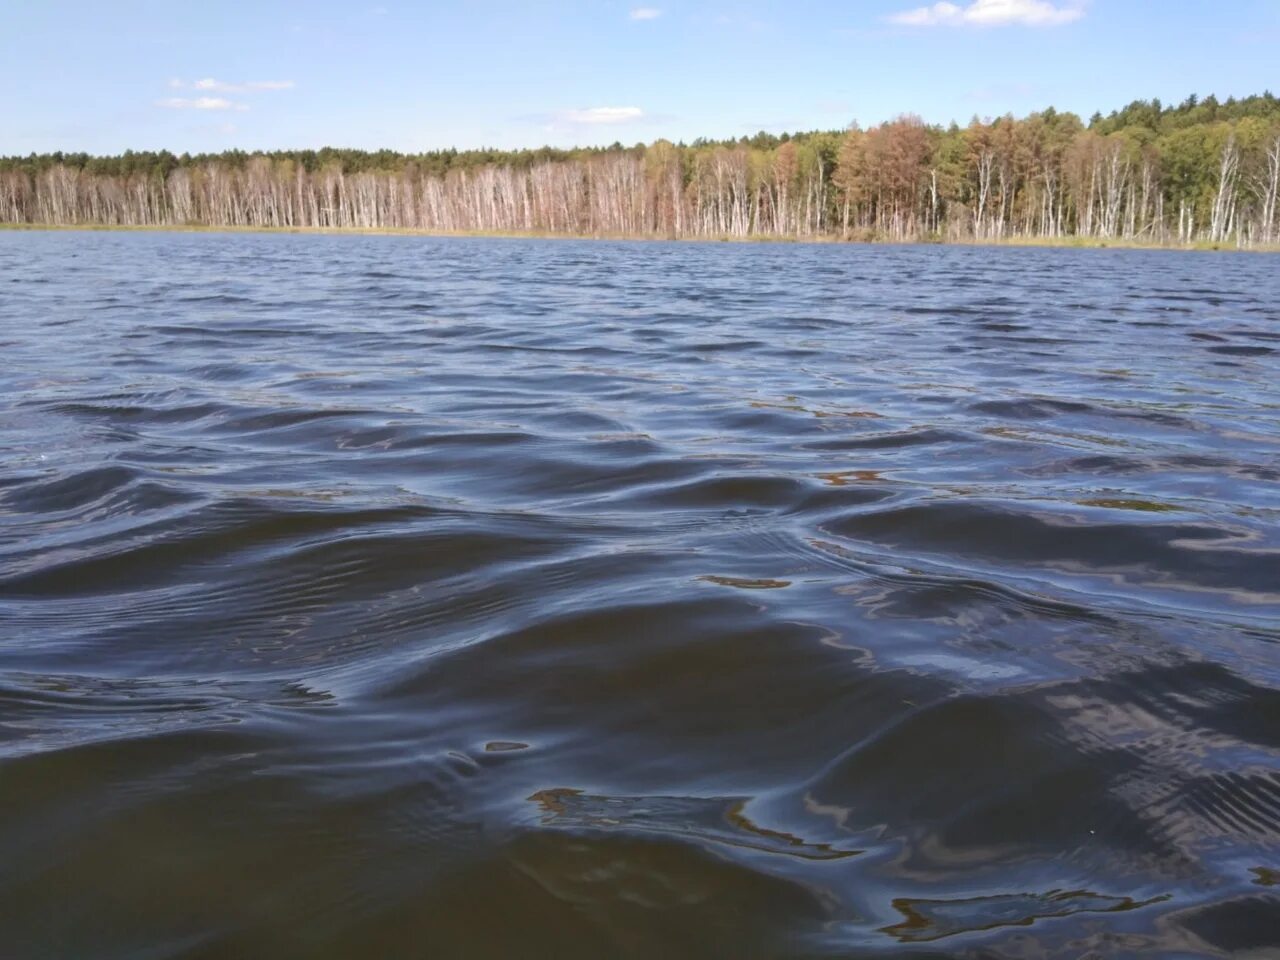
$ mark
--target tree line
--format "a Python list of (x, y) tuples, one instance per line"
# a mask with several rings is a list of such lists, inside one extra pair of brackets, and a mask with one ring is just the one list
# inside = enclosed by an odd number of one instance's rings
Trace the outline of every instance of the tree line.
[(789, 237), (944, 241), (1081, 237), (1184, 244), (1199, 241), (1247, 246), (1280, 242), (1280, 99), (1268, 93), (1236, 100), (1190, 97), (1178, 106), (1143, 100), (1088, 120), (1055, 109), (939, 127), (908, 114), (869, 128), (674, 144), (668, 141), (585, 149), (442, 151), (419, 154), (334, 149), (197, 155), (145, 152), (106, 157), (62, 153), (0, 158), (0, 221), (20, 224), (392, 229), (685, 237)]

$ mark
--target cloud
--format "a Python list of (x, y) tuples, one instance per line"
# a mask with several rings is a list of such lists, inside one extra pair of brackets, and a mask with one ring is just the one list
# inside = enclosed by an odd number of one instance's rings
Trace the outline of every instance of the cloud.
[(1056, 26), (1076, 21), (1084, 16), (1084, 4), (1078, 0), (1061, 5), (1045, 0), (975, 0), (963, 6), (944, 0), (931, 5), (912, 9), (893, 14), (886, 18), (889, 22), (904, 26), (921, 27), (944, 26), (999, 26), (1012, 25), (1035, 26)]
[(598, 107), (564, 111), (555, 117), (561, 122), (578, 125), (611, 125), (631, 123), (645, 119), (644, 110), (633, 106), (624, 106), (620, 107)]
[(294, 88), (295, 84), (293, 80), (271, 81), (255, 81), (237, 84), (220, 81), (213, 78), (197, 79), (191, 86), (198, 90), (237, 93), (286, 90)]
[(212, 78), (206, 78), (195, 81), (189, 84), (181, 79), (176, 78), (168, 80), (168, 86), (172, 89), (184, 89), (189, 88), (201, 91), (229, 93), (244, 93), (266, 91), (276, 91), (293, 89), (296, 85), (293, 80), (263, 81), (254, 81), (242, 83), (228, 83)]
[(250, 108), (244, 104), (238, 103), (219, 97), (209, 97), (187, 98), (174, 97), (156, 101), (157, 106), (173, 109), (188, 109), (212, 111), (223, 111), (227, 110), (246, 111)]
[(536, 124), (547, 134), (578, 139), (602, 136), (617, 136), (610, 130), (631, 126), (654, 126), (670, 122), (676, 119), (670, 115), (651, 113), (637, 106), (600, 106), (587, 108), (569, 109), (521, 115), (511, 118), (516, 122)]
[(651, 7), (637, 7), (630, 10), (629, 18), (634, 21), (644, 21), (658, 19), (662, 14), (662, 10)]

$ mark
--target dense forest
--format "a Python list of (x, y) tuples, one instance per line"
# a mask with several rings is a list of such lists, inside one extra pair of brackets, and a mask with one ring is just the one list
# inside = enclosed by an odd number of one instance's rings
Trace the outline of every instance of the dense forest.
[(354, 228), (740, 238), (758, 236), (943, 241), (1080, 237), (1159, 243), (1207, 242), (1244, 246), (1278, 243), (1277, 194), (1280, 189), (1280, 99), (1268, 93), (1237, 100), (1193, 97), (1174, 107), (1146, 100), (1089, 120), (1050, 109), (1019, 119), (1007, 116), (941, 128), (909, 115), (866, 129), (704, 141), (569, 150), (445, 151), (412, 155), (339, 149), (198, 155), (140, 152), (107, 158), (63, 153), (0, 158), (0, 222), (58, 225), (88, 224)]

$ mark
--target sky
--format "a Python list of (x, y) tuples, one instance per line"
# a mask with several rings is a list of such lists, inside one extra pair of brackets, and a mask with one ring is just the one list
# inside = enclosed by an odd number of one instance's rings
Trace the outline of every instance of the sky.
[(452, 0), (144, 2), (140, 0), (2, 0), (4, 27), (0, 34), (0, 156), (60, 150), (112, 154), (128, 149), (186, 152), (342, 147), (415, 151), (449, 148), (562, 146), (736, 137), (755, 133), (868, 126), (906, 112), (940, 123), (1055, 107), (1088, 116), (1140, 98), (1179, 102), (1191, 93), (1238, 97), (1280, 87), (1280, 0), (862, 0), (595, 0)]

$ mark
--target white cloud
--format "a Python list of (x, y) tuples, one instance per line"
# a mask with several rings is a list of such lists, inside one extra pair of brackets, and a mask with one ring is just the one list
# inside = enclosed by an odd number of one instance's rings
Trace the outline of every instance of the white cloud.
[(662, 14), (662, 10), (651, 7), (637, 7), (630, 10), (629, 18), (634, 21), (640, 21), (653, 20), (659, 18)]
[[(293, 80), (273, 81), (255, 81), (237, 84), (220, 81), (213, 78), (205, 78), (195, 81), (191, 86), (197, 90), (236, 93), (285, 90), (294, 88), (295, 84)], [(183, 86), (181, 81), (171, 81), (169, 85), (177, 87)]]
[(598, 107), (565, 111), (556, 118), (567, 123), (585, 125), (609, 125), (630, 123), (644, 119), (645, 115), (642, 109), (632, 106), (621, 107)]
[(1078, 0), (1061, 5), (1045, 0), (975, 0), (963, 6), (944, 0), (931, 5), (903, 11), (887, 18), (890, 22), (906, 26), (920, 27), (941, 26), (1002, 26), (1006, 25), (1053, 26), (1072, 22), (1084, 17), (1084, 4)]
[(244, 104), (238, 103), (219, 97), (209, 97), (187, 98), (174, 97), (156, 101), (157, 106), (173, 109), (188, 109), (212, 111), (223, 111), (227, 110), (246, 111), (250, 108)]

